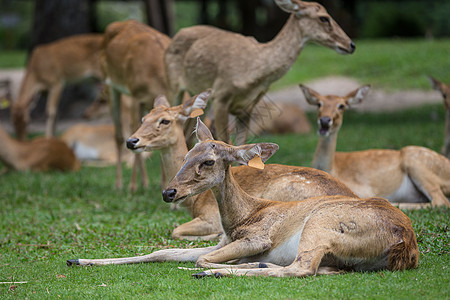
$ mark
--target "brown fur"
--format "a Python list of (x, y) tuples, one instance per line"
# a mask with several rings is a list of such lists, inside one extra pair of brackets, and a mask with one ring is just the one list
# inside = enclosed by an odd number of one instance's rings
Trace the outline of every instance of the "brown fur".
[(384, 197), (393, 202), (400, 202), (400, 207), (409, 208), (421, 208), (431, 202), (431, 206), (450, 206), (450, 201), (446, 198), (450, 197), (450, 160), (443, 156), (427, 148), (415, 146), (408, 146), (398, 150), (376, 149), (351, 152), (335, 152), (338, 132), (342, 124), (344, 111), (349, 107), (362, 101), (369, 88), (365, 86), (354, 91), (343, 97), (332, 95), (323, 96), (311, 89), (301, 86), (308, 102), (312, 105), (318, 106), (319, 133), (321, 134), (312, 165), (316, 168), (326, 171), (343, 182), (360, 197), (370, 197), (375, 196)]
[[(117, 162), (116, 177), (116, 188), (122, 188), (121, 158), (120, 151), (124, 139), (120, 117), (120, 94), (125, 93), (130, 95), (132, 99), (131, 110), (131, 131), (136, 130), (140, 120), (142, 104), (151, 107), (156, 96), (167, 93), (167, 84), (163, 60), (164, 53), (170, 41), (169, 37), (146, 25), (133, 20), (112, 23), (106, 28), (102, 58), (102, 67), (105, 73), (106, 81), (110, 87), (109, 94), (111, 102), (112, 115), (116, 131)], [(142, 172), (141, 179), (144, 186), (149, 184), (143, 163), (139, 156), (135, 156)], [(131, 181), (130, 188), (134, 191), (137, 187), (134, 181), (134, 175)]]
[(65, 171), (71, 171), (78, 170), (81, 165), (70, 148), (62, 140), (55, 138), (36, 138), (31, 141), (25, 141), (25, 142), (14, 140), (0, 125), (0, 138), (2, 142), (0, 144), (0, 160), (7, 168), (19, 171), (48, 171), (52, 170)]
[(354, 45), (349, 38), (320, 4), (295, 0), (286, 5), (277, 0), (276, 2), (282, 9), (291, 14), (290, 18), (277, 36), (269, 43), (258, 43), (255, 39), (207, 26), (194, 26), (180, 30), (175, 36), (165, 55), (165, 64), (169, 82), (171, 94), (169, 98), (174, 98), (178, 104), (185, 90), (193, 94), (198, 93), (207, 88), (213, 88), (213, 100), (212, 107), (218, 139), (225, 141), (229, 141), (228, 122), (228, 114), (236, 115), (236, 145), (245, 143), (251, 113), (255, 106), (273, 82), (282, 77), (294, 63), (303, 48), (306, 41), (310, 40), (322, 45), (333, 49), (341, 53), (353, 53)]
[(48, 96), (46, 109), (47, 113), (46, 137), (55, 136), (55, 122), (59, 100), (65, 83), (70, 82), (77, 81), (90, 76), (102, 79), (102, 76), (99, 59), (103, 36), (99, 34), (84, 34), (61, 39), (48, 44), (37, 46), (33, 51), (27, 66), (25, 76), (22, 82), (18, 99), (12, 103), (12, 117), (16, 132), (19, 140), (25, 140), (26, 136), (26, 130), (29, 120), (29, 115), (32, 104), (36, 94), (44, 91), (48, 91)]
[(441, 153), (445, 156), (450, 159), (450, 85), (446, 84), (445, 84), (430, 76), (429, 77), (429, 78), (432, 84), (433, 88), (441, 92), (443, 99), (445, 111), (445, 127), (444, 140), (444, 144), (442, 148)]

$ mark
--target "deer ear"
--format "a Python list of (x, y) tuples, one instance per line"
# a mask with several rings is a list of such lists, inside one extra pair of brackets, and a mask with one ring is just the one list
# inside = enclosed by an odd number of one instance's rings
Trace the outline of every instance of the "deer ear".
[(210, 140), (214, 140), (214, 139), (210, 131), (207, 126), (203, 123), (199, 117), (197, 117), (196, 134), (197, 138), (200, 142)]
[(234, 156), (236, 162), (260, 169), (264, 169), (264, 162), (268, 160), (279, 148), (277, 144), (271, 143), (259, 143), (257, 144), (251, 144), (238, 146), (234, 147)]
[(164, 95), (159, 95), (154, 101), (154, 107), (162, 106), (167, 107), (168, 107), (169, 109), (170, 105), (167, 99)]
[(213, 92), (211, 91), (213, 90), (209, 89), (193, 97), (187, 101), (183, 105), (182, 110), (182, 114), (187, 117), (194, 118), (203, 114), (209, 98)]
[(319, 96), (320, 94), (312, 89), (300, 84), (299, 86), (303, 93), (307, 102), (312, 105), (318, 105), (319, 101)]
[(299, 6), (298, 4), (294, 4), (291, 0), (275, 0), (275, 2), (279, 8), (286, 12), (291, 13), (295, 12), (299, 10)]
[(370, 85), (366, 85), (357, 89), (345, 96), (347, 104), (351, 106), (352, 105), (361, 103), (370, 90), (371, 86)]
[(427, 76), (430, 81), (432, 85), (433, 89), (440, 91), (442, 90), (442, 85), (444, 85), (440, 81), (436, 79), (431, 76), (427, 75), (429, 76)]

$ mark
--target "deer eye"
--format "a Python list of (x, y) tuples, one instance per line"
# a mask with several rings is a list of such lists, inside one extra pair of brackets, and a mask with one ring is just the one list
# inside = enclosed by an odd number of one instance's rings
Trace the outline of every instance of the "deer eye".
[(339, 110), (344, 110), (346, 106), (343, 104), (339, 104), (338, 107)]
[(206, 160), (208, 161), (204, 161), (202, 164), (202, 165), (207, 166), (212, 166), (216, 163), (215, 162), (214, 160)]
[(327, 23), (330, 24), (330, 19), (328, 17), (322, 16), (318, 18), (320, 19), (319, 20), (323, 23)]
[(168, 120), (164, 119), (160, 121), (160, 124), (166, 125), (170, 124), (170, 120)]
[(318, 108), (321, 108), (323, 106), (322, 102), (318, 102), (317, 104)]

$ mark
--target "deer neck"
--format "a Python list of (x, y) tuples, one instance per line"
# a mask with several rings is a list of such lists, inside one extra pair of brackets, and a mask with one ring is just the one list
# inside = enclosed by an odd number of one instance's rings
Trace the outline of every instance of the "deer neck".
[(10, 168), (17, 169), (17, 165), (19, 161), (19, 151), (20, 143), (15, 140), (0, 126), (0, 138), (1, 142), (0, 147), (0, 161)]
[(328, 136), (320, 136), (319, 140), (312, 163), (312, 167), (321, 170), (328, 172), (333, 172), (333, 165), (336, 148), (337, 140), (337, 132), (328, 134)]
[(252, 197), (245, 192), (241, 188), (234, 178), (231, 171), (231, 166), (227, 166), (224, 180), (218, 185), (212, 188), (211, 189), (218, 204), (222, 225), (224, 230), (227, 235), (230, 235), (235, 228), (245, 223), (251, 217), (253, 213), (257, 211), (264, 201), (260, 201), (256, 198)]
[(257, 60), (259, 65), (266, 69), (259, 74), (265, 74), (268, 78), (268, 84), (282, 77), (291, 67), (295, 62), (303, 48), (307, 40), (304, 36), (299, 25), (299, 20), (292, 14), (281, 30), (273, 40), (267, 43), (261, 45), (260, 54), (261, 59)]

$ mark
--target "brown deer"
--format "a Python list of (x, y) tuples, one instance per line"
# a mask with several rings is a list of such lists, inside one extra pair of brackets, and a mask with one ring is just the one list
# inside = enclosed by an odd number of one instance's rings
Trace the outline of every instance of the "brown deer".
[(441, 153), (445, 156), (450, 159), (450, 85), (447, 85), (430, 76), (428, 76), (431, 82), (434, 89), (440, 91), (443, 97), (445, 110), (446, 110), (445, 119), (445, 125), (444, 144), (442, 148)]
[(271, 84), (283, 76), (295, 62), (306, 42), (311, 41), (330, 48), (342, 54), (355, 52), (355, 45), (345, 33), (320, 4), (313, 2), (305, 2), (297, 0), (275, 0), (276, 4), (283, 10), (291, 14), (284, 27), (274, 39), (267, 43), (259, 43), (253, 38), (248, 37), (207, 26), (195, 26), (182, 29), (176, 34), (166, 52), (165, 63), (171, 94), (168, 98), (175, 99), (175, 103), (180, 103), (182, 95), (187, 91), (192, 94), (196, 94), (208, 88), (212, 88), (213, 94), (212, 107), (218, 138), (223, 141), (229, 141), (228, 122), (229, 112), (236, 117), (236, 145), (245, 144), (248, 126), (252, 110), (268, 89)]
[(336, 152), (337, 134), (342, 125), (344, 111), (348, 108), (361, 102), (370, 89), (368, 85), (359, 88), (343, 97), (332, 95), (324, 96), (313, 90), (304, 86), (300, 85), (308, 103), (318, 107), (319, 140), (312, 164), (314, 168), (326, 171), (343, 182), (360, 197), (383, 197), (392, 202), (403, 202), (400, 207), (405, 208), (418, 208), (426, 206), (450, 206), (447, 197), (450, 197), (450, 161), (443, 156), (427, 148), (415, 146), (408, 146), (398, 150), (375, 149), (371, 150), (351, 152)]
[(19, 141), (14, 139), (0, 126), (0, 154), (0, 161), (7, 167), (4, 171), (8, 170), (27, 171), (48, 171), (52, 170), (65, 171), (74, 171), (79, 169), (81, 165), (71, 150), (64, 141), (56, 138), (36, 138), (30, 141)]
[(42, 92), (48, 92), (46, 107), (46, 111), (47, 117), (45, 135), (48, 137), (55, 136), (55, 125), (58, 106), (61, 94), (66, 83), (79, 81), (88, 77), (103, 78), (100, 65), (100, 53), (103, 36), (100, 34), (82, 34), (61, 39), (51, 43), (37, 46), (31, 54), (21, 86), (18, 99), (12, 103), (11, 109), (13, 122), (17, 136), (19, 140), (25, 140), (27, 131), (26, 128), (29, 122), (29, 116), (33, 101), (37, 93)]
[[(196, 277), (213, 276), (218, 277), (231, 275), (246, 276), (302, 277), (320, 274), (337, 274), (344, 270), (362, 271), (393, 270), (401, 270), (417, 267), (419, 256), (417, 243), (410, 219), (387, 201), (381, 198), (361, 199), (349, 196), (319, 196), (302, 201), (284, 202), (282, 194), (274, 200), (262, 199), (248, 194), (240, 187), (231, 170), (231, 164), (236, 162), (252, 165), (252, 161), (265, 162), (278, 148), (277, 144), (265, 143), (237, 146), (232, 146), (214, 139), (206, 126), (198, 119), (196, 132), (200, 142), (188, 153), (182, 167), (163, 193), (163, 199), (167, 202), (181, 202), (189, 197), (203, 192), (211, 188), (219, 208), (224, 234), (219, 244), (211, 247), (194, 249), (170, 249), (158, 251), (139, 258), (111, 259), (107, 263), (119, 263), (165, 261), (195, 261), (197, 267), (210, 269), (192, 275)], [(102, 264), (106, 260), (68, 260), (68, 265)], [(237, 265), (223, 264), (232, 261)]]
[[(128, 21), (111, 23), (105, 30), (102, 60), (102, 65), (106, 78), (106, 82), (109, 86), (109, 93), (111, 105), (112, 116), (116, 132), (117, 161), (116, 180), (116, 188), (122, 188), (122, 165), (121, 148), (124, 141), (121, 122), (121, 93), (131, 96), (131, 132), (135, 131), (139, 125), (141, 106), (145, 105), (151, 107), (155, 98), (159, 95), (167, 93), (167, 82), (164, 67), (164, 53), (171, 40), (165, 35), (146, 25), (133, 20)], [(146, 186), (148, 181), (143, 162), (138, 154), (136, 158), (141, 170), (142, 185)], [(130, 189), (137, 189), (132, 183)]]
[[(171, 107), (165, 97), (159, 97), (155, 100), (154, 109), (143, 118), (141, 127), (127, 140), (128, 148), (138, 152), (159, 150), (163, 172), (169, 180), (174, 177), (182, 164), (184, 158), (188, 151), (183, 133), (183, 125), (195, 110), (204, 109), (211, 92), (205, 91), (182, 105)], [(270, 199), (282, 195), (286, 201), (293, 201), (321, 195), (334, 195), (338, 194), (350, 196), (355, 196), (346, 186), (340, 183), (327, 173), (309, 168), (271, 164), (266, 166), (264, 170), (260, 170), (246, 166), (232, 167), (233, 173), (244, 189), (249, 193), (256, 196), (263, 196)], [(193, 240), (199, 239), (204, 240), (217, 239), (222, 232), (218, 208), (211, 192), (208, 191), (200, 195), (192, 197), (181, 204), (189, 211), (192, 220), (175, 228), (172, 234), (173, 238)], [(164, 179), (162, 185), (165, 189), (168, 182)]]

